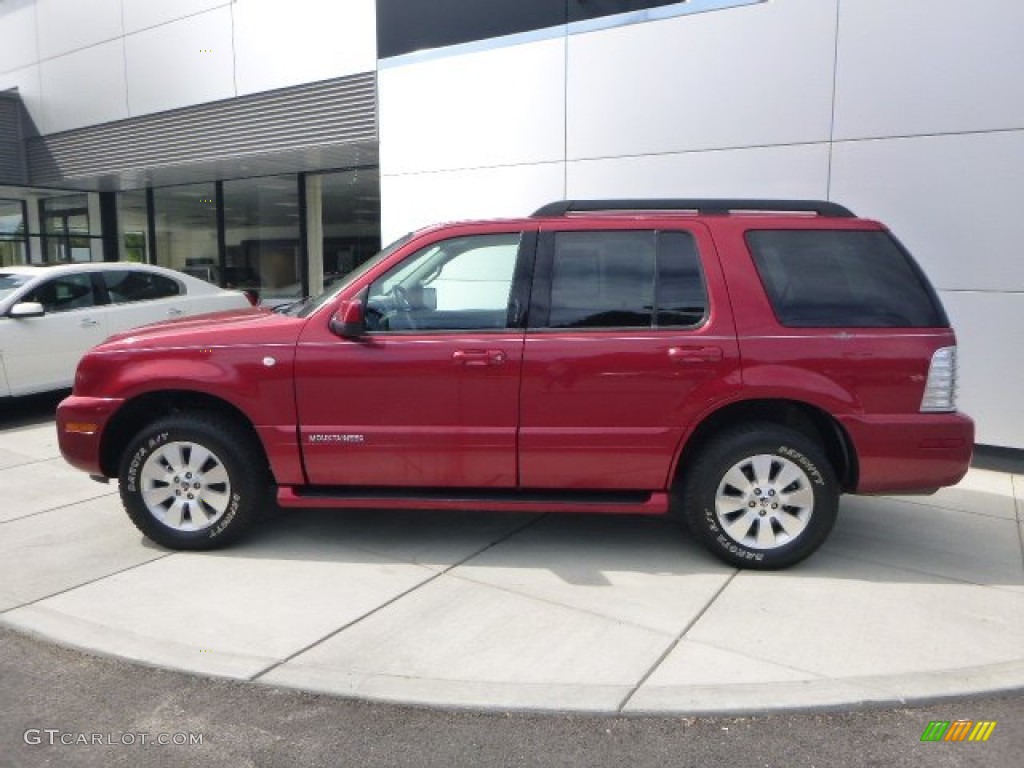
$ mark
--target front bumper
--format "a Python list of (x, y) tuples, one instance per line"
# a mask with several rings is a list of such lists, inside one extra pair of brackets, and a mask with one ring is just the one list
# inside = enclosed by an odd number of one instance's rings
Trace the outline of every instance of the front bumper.
[(112, 416), (123, 403), (122, 399), (83, 397), (72, 395), (61, 402), (57, 409), (56, 422), (58, 444), (62, 455), (69, 464), (94, 476), (106, 476), (101, 465), (101, 446), (104, 429)]
[(962, 413), (923, 413), (903, 416), (892, 415), (844, 417), (840, 419), (855, 445), (859, 469), (856, 493), (872, 494), (887, 493), (927, 493), (958, 483), (969, 469), (974, 443), (974, 422)]

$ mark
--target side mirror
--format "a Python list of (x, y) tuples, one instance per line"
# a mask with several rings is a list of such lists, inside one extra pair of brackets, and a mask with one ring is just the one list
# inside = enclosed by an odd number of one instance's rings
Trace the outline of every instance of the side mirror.
[(46, 314), (43, 305), (37, 302), (21, 302), (14, 305), (8, 312), (9, 317), (18, 319), (42, 317)]
[(356, 298), (351, 300), (344, 302), (331, 318), (329, 325), (332, 332), (344, 338), (359, 338), (365, 335), (366, 329), (363, 299)]

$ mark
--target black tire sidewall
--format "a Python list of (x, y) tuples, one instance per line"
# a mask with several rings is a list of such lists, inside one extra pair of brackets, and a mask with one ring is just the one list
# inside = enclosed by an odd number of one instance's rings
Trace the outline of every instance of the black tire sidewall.
[[(683, 507), (688, 528), (712, 553), (729, 564), (744, 568), (767, 569), (783, 568), (801, 561), (819, 548), (830, 532), (837, 516), (839, 491), (833, 468), (822, 450), (812, 441), (799, 432), (774, 425), (766, 425), (762, 428), (752, 427), (725, 434), (710, 443), (690, 469), (683, 490)], [(745, 458), (759, 454), (777, 456), (797, 464), (810, 481), (814, 496), (814, 507), (807, 527), (792, 541), (778, 548), (766, 550), (749, 548), (733, 540), (721, 527), (718, 521), (715, 504), (719, 484), (727, 471)]]
[[(182, 415), (164, 418), (145, 428), (129, 445), (123, 455), (119, 469), (120, 494), (125, 510), (138, 529), (154, 542), (173, 549), (196, 550), (223, 546), (237, 539), (253, 521), (266, 497), (267, 484), (257, 469), (261, 465), (255, 456), (249, 440), (230, 424), (217, 419)], [(162, 523), (150, 512), (141, 495), (140, 475), (147, 460), (161, 447), (172, 442), (189, 442), (201, 445), (215, 454), (227, 471), (230, 482), (231, 499), (227, 511), (214, 525), (200, 531), (178, 531)]]

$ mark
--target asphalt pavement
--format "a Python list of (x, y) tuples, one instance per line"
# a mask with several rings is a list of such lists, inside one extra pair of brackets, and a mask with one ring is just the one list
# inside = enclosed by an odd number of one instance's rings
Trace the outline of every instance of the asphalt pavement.
[[(62, 768), (294, 768), (305, 766), (368, 768), (477, 768), (525, 766), (579, 768), (715, 768), (899, 768), (903, 766), (1005, 768), (1018, 767), (1024, 750), (1024, 698), (1019, 695), (960, 699), (914, 708), (870, 709), (851, 713), (825, 712), (750, 717), (616, 716), (453, 711), (367, 702), (184, 674), (69, 650), (0, 628), (0, 767), (58, 766)], [(960, 719), (997, 723), (987, 743), (920, 741), (930, 722)]]

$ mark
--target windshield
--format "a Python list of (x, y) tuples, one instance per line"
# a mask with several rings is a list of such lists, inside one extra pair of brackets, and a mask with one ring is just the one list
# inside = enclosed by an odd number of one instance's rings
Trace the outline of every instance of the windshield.
[(291, 315), (304, 318), (310, 315), (358, 278), (389, 256), (413, 237), (412, 233), (408, 233), (392, 243), (355, 269), (339, 281), (333, 284), (326, 290), (317, 296), (307, 298), (294, 304), (284, 307), (279, 310), (282, 314)]
[(0, 301), (4, 300), (16, 290), (32, 279), (32, 275), (12, 273), (0, 273)]

